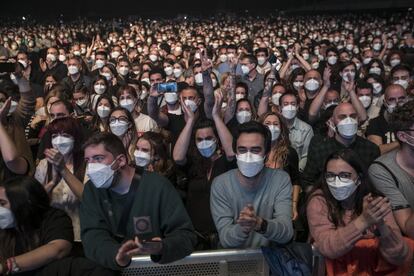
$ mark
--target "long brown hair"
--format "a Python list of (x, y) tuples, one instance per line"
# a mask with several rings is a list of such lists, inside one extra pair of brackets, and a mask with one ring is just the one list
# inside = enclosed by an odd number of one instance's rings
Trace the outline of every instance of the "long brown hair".
[[(272, 143), (271, 151), (269, 153), (267, 162), (271, 162), (271, 164), (276, 164), (277, 168), (283, 168), (287, 163), (288, 156), (290, 143), (289, 136), (289, 132), (280, 115), (276, 113), (272, 112), (268, 112), (259, 117), (259, 122), (263, 124), (268, 116), (275, 116), (278, 118), (280, 127), (280, 134), (276, 142)], [(273, 157), (270, 160), (269, 157)]]
[[(50, 200), (43, 186), (34, 178), (26, 176), (18, 176), (20, 177), (11, 178), (0, 184), (5, 190), (5, 193), (10, 203), (10, 207), (15, 219), (15, 227), (8, 229), (0, 229), (0, 263), (11, 257), (28, 252), (38, 247), (40, 243), (39, 236), (39, 231), (43, 222), (44, 216), (50, 207)], [(19, 253), (15, 250), (19, 247)]]
[[(66, 133), (70, 135), (74, 138), (74, 146), (72, 150), (73, 166), (73, 173), (82, 183), (84, 179), (86, 165), (84, 160), (83, 153), (81, 146), (84, 141), (81, 128), (77, 120), (71, 117), (66, 117), (64, 118), (59, 118), (54, 120), (49, 124), (48, 128), (50, 135), (50, 139), (47, 140), (45, 144), (47, 149), (52, 147), (52, 135), (60, 133)], [(52, 166), (48, 162), (47, 177), (47, 182), (52, 178)]]

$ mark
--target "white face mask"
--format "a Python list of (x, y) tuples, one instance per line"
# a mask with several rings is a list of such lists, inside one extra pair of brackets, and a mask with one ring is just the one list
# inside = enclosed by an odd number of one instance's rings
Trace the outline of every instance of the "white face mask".
[(309, 79), (305, 84), (305, 88), (309, 91), (317, 91), (319, 88), (319, 82), (317, 80), (313, 79)]
[(407, 80), (399, 79), (399, 80), (392, 82), (395, 84), (401, 85), (404, 89), (407, 89), (408, 87), (408, 82)]
[(350, 117), (347, 117), (339, 122), (337, 125), (337, 129), (339, 133), (343, 138), (348, 139), (354, 139), (352, 138), (356, 135), (358, 128), (358, 122), (354, 119)]
[(399, 59), (392, 59), (394, 60), (390, 60), (390, 63), (391, 67), (394, 67), (400, 64), (401, 62), (401, 60)]
[(319, 62), (315, 62), (313, 63), (312, 64), (312, 68), (314, 69), (318, 69), (319, 67)]
[(244, 99), (245, 98), (244, 94), (239, 94), (241, 93), (237, 94), (236, 95), (235, 97), (237, 102), (239, 100), (241, 99)]
[(373, 67), (369, 69), (369, 74), (373, 74), (380, 75), (381, 73), (381, 68), (377, 67)]
[(197, 109), (198, 107), (196, 103), (195, 102), (195, 101), (187, 99), (184, 102), (185, 105), (194, 113)]
[(377, 43), (373, 44), (373, 49), (376, 51), (380, 51), (381, 49), (381, 44), (380, 43)]
[(52, 139), (52, 144), (53, 148), (58, 150), (62, 155), (65, 155), (71, 152), (74, 146), (74, 141), (73, 137), (66, 137), (59, 135), (58, 136)]
[(372, 83), (373, 87), (373, 93), (376, 95), (380, 94), (382, 90), (382, 85), (379, 83)]
[(103, 60), (96, 60), (95, 62), (96, 68), (100, 69), (101, 68), (105, 65), (105, 61)]
[(257, 60), (258, 61), (258, 65), (262, 66), (264, 63), (265, 65), (266, 59), (265, 57), (258, 57)]
[(336, 106), (338, 105), (338, 101), (331, 101), (329, 102), (324, 104), (324, 108), (325, 110), (332, 106)]
[(112, 183), (114, 176), (115, 171), (110, 167), (115, 163), (115, 159), (110, 165), (108, 165), (100, 163), (88, 163), (86, 170), (86, 173), (96, 188), (102, 188), (106, 189), (110, 187)]
[(153, 54), (151, 54), (150, 56), (149, 54), (149, 58), (152, 62), (156, 62), (158, 60), (158, 56)]
[(363, 59), (363, 64), (366, 65), (369, 63), (371, 63), (369, 62), (373, 59), (370, 57), (366, 58)]
[(95, 92), (99, 95), (103, 94), (105, 92), (106, 88), (106, 86), (102, 84), (95, 84), (94, 87)]
[(79, 73), (79, 70), (77, 66), (71, 65), (69, 66), (68, 67), (68, 72), (70, 75), (74, 75)]
[(111, 53), (111, 57), (114, 59), (116, 59), (120, 56), (120, 52), (119, 51), (115, 51)]
[(149, 78), (144, 78), (140, 80), (142, 81), (140, 82), (144, 82), (150, 85), (150, 81)]
[(150, 154), (139, 150), (135, 150), (134, 153), (135, 160), (135, 164), (140, 167), (144, 167), (148, 166), (151, 160), (151, 158)]
[(249, 74), (250, 70), (248, 66), (244, 65), (241, 66), (242, 74), (245, 75)]
[(0, 206), (0, 229), (6, 229), (13, 228), (15, 225), (15, 219), (13, 214), (10, 209)]
[(87, 106), (88, 101), (85, 97), (84, 99), (77, 100), (76, 103), (79, 107), (84, 108)]
[(350, 82), (354, 81), (355, 77), (355, 72), (347, 72), (342, 75), (342, 79), (346, 82)]
[(277, 106), (279, 106), (279, 100), (282, 95), (281, 93), (276, 93), (272, 95), (272, 103)]
[(80, 56), (81, 54), (81, 52), (79, 51), (75, 51), (72, 53), (76, 56)]
[(337, 57), (335, 56), (331, 56), (326, 60), (328, 60), (328, 64), (331, 65), (335, 65), (337, 61)]
[(279, 138), (280, 134), (281, 131), (279, 127), (275, 125), (268, 125), (268, 127), (271, 133), (271, 138), (272, 142), (277, 140)]
[(309, 58), (309, 54), (305, 53), (303, 54), (302, 55), (303, 59), (308, 60)]
[(109, 116), (110, 112), (111, 111), (109, 107), (102, 105), (97, 107), (97, 113), (100, 118), (107, 118)]
[(364, 108), (368, 108), (371, 105), (372, 99), (371, 97), (364, 95), (366, 96), (360, 96), (359, 99), (360, 101), (364, 107)]
[(55, 62), (57, 58), (56, 57), (55, 55), (51, 54), (47, 54), (46, 59), (52, 62)]
[(247, 153), (239, 154), (237, 156), (237, 164), (240, 171), (245, 177), (252, 177), (257, 175), (263, 169), (264, 165), (264, 159), (266, 159), (258, 154), (256, 154), (249, 152), (245, 152)]
[(173, 73), (173, 68), (170, 66), (166, 67), (165, 66), (164, 70), (167, 76), (171, 76)]
[(336, 200), (340, 201), (344, 200), (348, 198), (354, 193), (357, 188), (357, 186), (353, 180), (351, 179), (344, 181), (340, 180), (338, 176), (336, 176), (334, 181), (326, 181), (328, 185), (328, 187), (332, 195)]
[(120, 100), (120, 106), (126, 109), (130, 112), (132, 112), (134, 108), (135, 104), (133, 100), (131, 99), (124, 99)]
[(237, 112), (236, 117), (237, 120), (239, 124), (244, 124), (242, 123), (249, 122), (251, 120), (252, 114), (251, 112), (247, 111), (239, 111), (241, 112)]
[(125, 66), (120, 67), (118, 69), (118, 73), (123, 76), (127, 76), (129, 72), (129, 68)]
[(282, 106), (282, 113), (283, 117), (289, 120), (294, 119), (297, 113), (297, 107), (293, 105)]
[(168, 92), (164, 93), (165, 101), (168, 102), (166, 103), (171, 105), (174, 104), (178, 101), (178, 97), (177, 93), (173, 92)]
[(201, 155), (206, 158), (210, 158), (215, 152), (217, 147), (217, 145), (216, 141), (212, 140), (203, 140), (196, 145)]
[(105, 73), (101, 73), (102, 76), (106, 78), (107, 81), (111, 81), (112, 77), (113, 76), (109, 73), (103, 72)]
[(217, 85), (217, 80), (216, 79), (212, 79), (212, 84), (214, 89)]
[(179, 78), (181, 76), (182, 72), (182, 70), (180, 69), (173, 69), (173, 73), (175, 78)]
[(220, 57), (220, 62), (223, 63), (227, 62), (228, 57), (226, 56), (228, 55), (223, 54), (221, 55), (220, 55), (219, 59)]
[(296, 81), (294, 82), (293, 83), (293, 87), (298, 91), (303, 87), (304, 83), (300, 81)]
[(66, 56), (64, 55), (59, 55), (59, 61), (63, 62), (66, 61)]
[(120, 136), (124, 135), (127, 131), (129, 126), (129, 123), (116, 120), (116, 121), (110, 123), (110, 129), (112, 133), (119, 137)]
[(196, 73), (198, 74), (194, 74), (196, 75), (194, 76), (196, 84), (200, 86), (203, 85), (203, 78), (202, 73)]

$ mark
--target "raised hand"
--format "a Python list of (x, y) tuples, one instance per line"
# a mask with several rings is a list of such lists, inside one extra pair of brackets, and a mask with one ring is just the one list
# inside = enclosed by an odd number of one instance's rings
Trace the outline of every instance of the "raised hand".
[(57, 149), (51, 148), (50, 149), (46, 149), (44, 153), (47, 161), (57, 170), (55, 171), (61, 172), (65, 167), (65, 161), (63, 156)]
[(0, 108), (0, 122), (1, 120), (1, 119), (6, 118), (6, 117), (8, 114), (10, 108), (11, 102), (11, 97), (9, 97), (3, 104)]
[(47, 65), (46, 61), (43, 60), (43, 58), (40, 58), (39, 62), (40, 70), (41, 68), (42, 72), (45, 72), (47, 69)]
[(328, 87), (330, 86), (330, 80), (331, 76), (332, 72), (331, 74), (331, 70), (327, 65), (324, 70), (323, 77), (324, 85)]
[(212, 68), (213, 66), (212, 62), (208, 57), (206, 51), (204, 50), (201, 54), (201, 68), (203, 72), (208, 70)]
[(221, 91), (217, 91), (219, 92), (216, 92), (214, 96), (215, 96), (215, 102), (212, 111), (212, 115), (213, 119), (216, 118), (220, 118), (221, 113), (221, 109), (223, 100), (223, 96)]

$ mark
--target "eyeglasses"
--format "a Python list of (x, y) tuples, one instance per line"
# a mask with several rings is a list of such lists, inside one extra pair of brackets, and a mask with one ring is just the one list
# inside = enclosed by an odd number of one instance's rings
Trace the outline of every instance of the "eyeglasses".
[(325, 180), (330, 182), (335, 181), (336, 177), (340, 177), (338, 178), (342, 181), (348, 181), (352, 179), (352, 173), (346, 172), (342, 172), (338, 174), (339, 175), (333, 173), (327, 172), (325, 175)]
[(122, 116), (118, 118), (114, 117), (110, 117), (109, 122), (110, 123), (116, 122), (116, 121), (125, 123), (129, 123), (129, 121), (127, 117)]

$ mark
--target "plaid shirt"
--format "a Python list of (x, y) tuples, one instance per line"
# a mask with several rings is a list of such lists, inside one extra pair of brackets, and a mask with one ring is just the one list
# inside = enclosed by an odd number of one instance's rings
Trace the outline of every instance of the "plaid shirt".
[[(316, 136), (311, 141), (309, 148), (307, 163), (302, 176), (302, 187), (306, 188), (307, 186), (315, 185), (320, 178), (324, 170), (324, 166), (328, 156), (337, 151), (347, 148), (344, 144), (339, 143), (335, 138), (323, 138)], [(380, 156), (380, 151), (378, 146), (368, 140), (361, 137), (357, 136), (354, 142), (348, 147), (359, 155), (362, 165), (368, 168), (373, 161)]]

